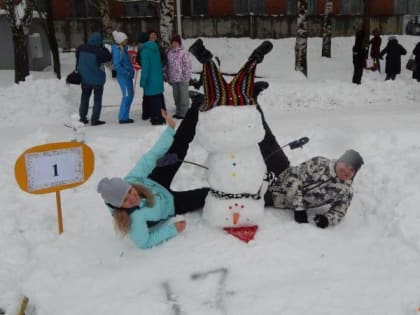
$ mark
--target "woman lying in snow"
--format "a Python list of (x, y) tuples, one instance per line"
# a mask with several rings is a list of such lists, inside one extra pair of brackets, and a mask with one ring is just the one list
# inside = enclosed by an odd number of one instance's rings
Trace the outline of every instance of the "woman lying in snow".
[(156, 161), (167, 153), (176, 154), (181, 160), (185, 157), (190, 143), (194, 137), (198, 114), (198, 107), (192, 106), (187, 113), (185, 118), (175, 133), (176, 122), (162, 110), (162, 114), (168, 126), (153, 147), (141, 157), (132, 170), (123, 178), (102, 178), (98, 184), (97, 189), (112, 213), (117, 231), (123, 236), (128, 235), (133, 242), (140, 248), (150, 248), (179, 234), (185, 229), (186, 223), (183, 219), (177, 222), (166, 221), (170, 217), (199, 209), (203, 207), (208, 190), (207, 188), (184, 191), (174, 191), (170, 189), (171, 183), (182, 162), (181, 161), (162, 167), (156, 167)]

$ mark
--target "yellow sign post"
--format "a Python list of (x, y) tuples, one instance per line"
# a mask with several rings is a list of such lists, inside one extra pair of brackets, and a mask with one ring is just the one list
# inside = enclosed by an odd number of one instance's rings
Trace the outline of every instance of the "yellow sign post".
[(94, 154), (90, 147), (83, 143), (79, 142), (60, 142), (46, 144), (33, 147), (22, 153), (16, 161), (15, 166), (15, 174), (16, 180), (21, 189), (29, 193), (35, 194), (56, 193), (58, 229), (60, 234), (63, 232), (63, 225), (61, 205), (60, 191), (66, 189), (75, 187), (81, 185), (90, 177), (93, 172), (94, 166)]

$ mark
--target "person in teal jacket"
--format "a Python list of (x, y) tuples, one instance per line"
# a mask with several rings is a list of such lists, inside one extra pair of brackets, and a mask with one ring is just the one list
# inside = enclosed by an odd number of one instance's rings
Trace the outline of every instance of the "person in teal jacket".
[(164, 120), (161, 114), (161, 109), (166, 109), (163, 93), (164, 89), (163, 68), (158, 44), (153, 41), (146, 41), (142, 46), (139, 53), (140, 55), (141, 72), (140, 87), (143, 88), (146, 105), (150, 112), (150, 120), (153, 125), (159, 125), (164, 123)]
[[(104, 178), (98, 183), (97, 190), (111, 210), (117, 230), (124, 236), (128, 235), (137, 247), (144, 249), (155, 246), (177, 235), (184, 230), (186, 224), (184, 220), (172, 224), (168, 219), (178, 214), (182, 214), (202, 208), (209, 189), (205, 188), (183, 191), (174, 191), (169, 187), (187, 152), (189, 145), (195, 134), (195, 129), (198, 119), (198, 106), (191, 108), (175, 133), (174, 129), (176, 125), (175, 121), (162, 110), (162, 114), (168, 126), (153, 147), (141, 157), (132, 170), (123, 178)], [(178, 158), (176, 163), (157, 167), (156, 162), (166, 154), (175, 154)]]

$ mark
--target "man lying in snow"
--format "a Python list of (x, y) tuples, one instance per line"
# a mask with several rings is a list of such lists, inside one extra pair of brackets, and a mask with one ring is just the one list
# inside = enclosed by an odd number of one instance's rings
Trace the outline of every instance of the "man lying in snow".
[[(317, 227), (324, 228), (336, 224), (344, 217), (350, 205), (353, 195), (352, 183), (356, 174), (364, 163), (363, 158), (356, 150), (348, 150), (336, 160), (318, 156), (310, 159), (296, 166), (291, 166), (289, 161), (266, 122), (261, 108), (259, 106), (266, 134), (264, 139), (259, 145), (267, 166), (269, 186), (265, 196), (265, 205), (283, 209), (293, 209), (295, 221), (299, 223), (308, 223), (307, 209), (330, 205), (329, 209), (326, 213), (315, 215), (314, 220)], [(255, 88), (256, 93), (261, 92)]]

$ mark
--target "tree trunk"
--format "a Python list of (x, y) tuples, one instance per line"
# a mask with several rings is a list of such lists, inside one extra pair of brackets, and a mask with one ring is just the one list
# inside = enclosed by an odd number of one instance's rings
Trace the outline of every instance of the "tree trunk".
[(160, 26), (161, 44), (165, 50), (169, 49), (171, 36), (173, 35), (174, 23), (174, 0), (160, 0)]
[(53, 60), (53, 69), (58, 79), (61, 79), (61, 68), (59, 56), (59, 49), (55, 33), (55, 29), (54, 25), (52, 4), (51, 0), (45, 1), (46, 14), (40, 10), (39, 6), (35, 2), (34, 6), (43, 22), (42, 25), (45, 32), (47, 36), (48, 41)]
[(25, 77), (29, 75), (29, 70), (28, 47), (28, 37), (25, 33), (22, 26), (18, 28), (13, 32), (14, 52), (15, 62), (14, 60), (15, 68), (15, 83), (17, 84), (21, 81), (25, 81)]
[(331, 56), (331, 35), (332, 31), (331, 22), (331, 16), (333, 9), (333, 1), (331, 0), (326, 0), (325, 5), (324, 17), (323, 28), (323, 37), (322, 52), (322, 56), (330, 58)]
[(21, 81), (25, 81), (26, 76), (29, 75), (28, 41), (29, 27), (32, 20), (34, 4), (32, 0), (22, 0), (20, 3), (16, 4), (11, 0), (4, 0), (2, 3), (6, 10), (9, 23), (13, 38), (14, 45), (15, 83), (17, 84)]
[(50, 49), (52, 54), (53, 64), (54, 73), (55, 73), (58, 79), (61, 79), (61, 65), (59, 55), (59, 49), (57, 41), (55, 35), (55, 33), (48, 33), (48, 40), (50, 45)]
[(297, 5), (298, 12), (297, 17), (297, 29), (295, 49), (295, 71), (301, 71), (307, 77), (307, 0), (298, 0)]
[(366, 50), (370, 49), (369, 48), (370, 27), (370, 10), (369, 1), (371, 0), (364, 0), (364, 8), (363, 23), (364, 37), (363, 44)]
[(113, 30), (112, 21), (109, 8), (108, 0), (100, 0), (99, 3), (99, 11), (101, 15), (102, 21), (102, 25), (104, 37), (107, 41), (112, 39), (112, 32)]
[(59, 49), (56, 37), (55, 32), (53, 17), (53, 13), (51, 0), (47, 0), (46, 3), (46, 7), (47, 13), (46, 17), (47, 31), (48, 39), (53, 59), (53, 66), (54, 72), (55, 72), (58, 79), (61, 79), (61, 67), (59, 55)]

